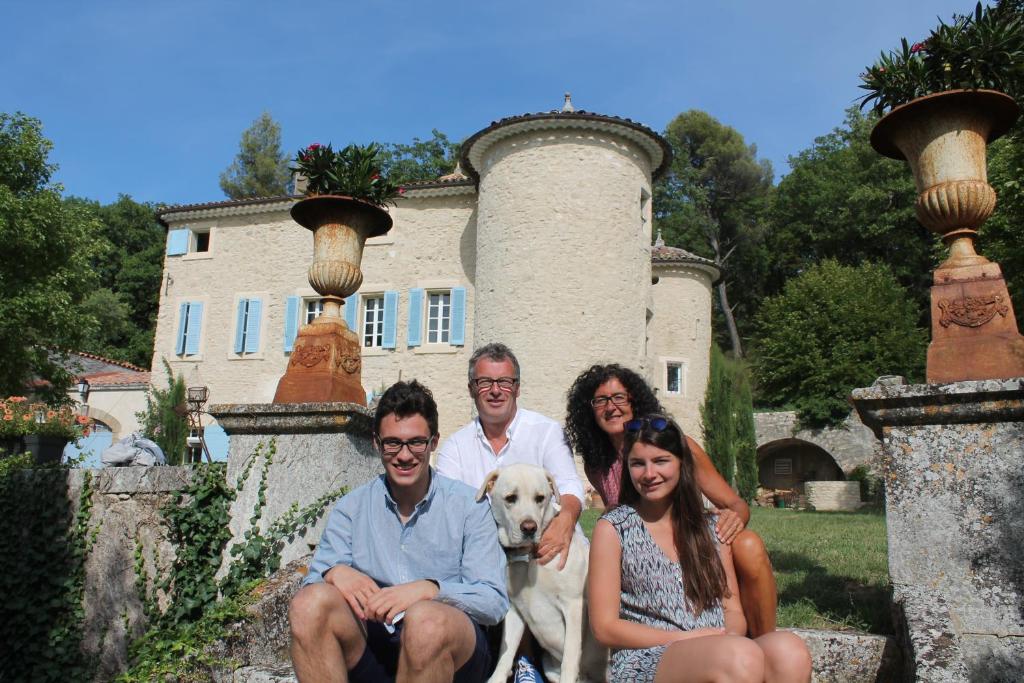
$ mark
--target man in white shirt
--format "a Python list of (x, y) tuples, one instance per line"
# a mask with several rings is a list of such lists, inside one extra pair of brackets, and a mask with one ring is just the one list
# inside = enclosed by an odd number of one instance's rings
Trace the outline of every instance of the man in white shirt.
[(477, 408), (478, 417), (447, 439), (438, 452), (436, 467), (438, 473), (478, 488), (490, 472), (517, 463), (538, 465), (549, 471), (555, 478), (561, 500), (561, 510), (551, 522), (542, 536), (535, 552), (539, 562), (545, 565), (560, 554), (559, 570), (564, 567), (575, 526), (582, 510), (583, 487), (560, 425), (548, 417), (517, 407), (520, 385), (520, 365), (512, 351), (505, 344), (493, 343), (476, 350), (470, 359), (468, 388)]

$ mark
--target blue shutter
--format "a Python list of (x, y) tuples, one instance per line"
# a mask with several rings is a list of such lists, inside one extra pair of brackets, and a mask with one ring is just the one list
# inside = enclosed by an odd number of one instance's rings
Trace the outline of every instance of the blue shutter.
[(188, 331), (187, 338), (185, 342), (185, 355), (195, 355), (199, 353), (201, 325), (203, 310), (203, 304), (200, 302), (190, 302), (188, 310)]
[(248, 312), (246, 324), (245, 345), (244, 351), (247, 353), (255, 353), (259, 351), (259, 339), (261, 316), (261, 299), (248, 299)]
[(234, 353), (240, 354), (244, 351), (243, 343), (245, 336), (245, 323), (246, 317), (247, 299), (242, 298), (238, 302), (236, 321), (234, 348)]
[(384, 326), (383, 333), (382, 348), (389, 349), (396, 349), (398, 291), (386, 291), (384, 294)]
[(353, 294), (345, 299), (344, 310), (344, 315), (347, 326), (358, 335), (361, 333), (356, 329), (357, 325), (358, 304), (359, 302), (358, 294)]
[(175, 353), (182, 356), (185, 352), (185, 334), (189, 304), (186, 302), (180, 304), (177, 337), (175, 345)]
[(190, 234), (190, 229), (177, 229), (168, 231), (167, 246), (167, 255), (181, 255), (187, 253)]
[(284, 338), (284, 352), (291, 352), (293, 349), (298, 327), (299, 309), (301, 298), (297, 296), (291, 296), (287, 298)]
[(451, 289), (451, 310), (450, 333), (450, 345), (463, 346), (465, 343), (465, 330), (466, 288), (462, 287), (456, 287)]
[(407, 346), (412, 347), (421, 345), (423, 322), (422, 320), (424, 289), (420, 288), (415, 288), (410, 290), (409, 314), (408, 319), (408, 335)]

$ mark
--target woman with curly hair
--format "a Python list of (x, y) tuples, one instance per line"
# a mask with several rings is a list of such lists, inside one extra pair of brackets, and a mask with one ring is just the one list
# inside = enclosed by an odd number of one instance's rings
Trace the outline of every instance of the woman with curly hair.
[[(568, 393), (565, 433), (571, 448), (583, 459), (586, 475), (608, 509), (619, 503), (626, 435), (625, 424), (636, 416), (665, 412), (647, 382), (635, 372), (618, 364), (593, 365), (577, 378)], [(763, 542), (757, 534), (745, 528), (750, 516), (749, 507), (719, 474), (707, 454), (695, 440), (685, 435), (686, 444), (693, 457), (698, 488), (717, 510), (716, 535), (722, 543), (731, 545), (739, 584), (739, 592), (750, 636), (756, 637), (774, 630), (776, 625), (777, 591), (769, 557)]]

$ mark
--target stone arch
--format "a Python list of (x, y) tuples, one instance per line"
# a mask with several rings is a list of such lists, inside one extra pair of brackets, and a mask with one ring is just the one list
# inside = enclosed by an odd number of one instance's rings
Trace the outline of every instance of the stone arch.
[(763, 488), (780, 489), (794, 489), (809, 481), (841, 481), (846, 479), (843, 469), (831, 453), (820, 445), (808, 440), (790, 437), (775, 440), (759, 446), (757, 450), (758, 474), (759, 483)]
[(121, 432), (123, 427), (121, 423), (118, 419), (108, 412), (90, 405), (88, 416), (92, 419), (103, 423), (109, 428), (112, 434), (112, 440), (116, 441), (124, 436)]

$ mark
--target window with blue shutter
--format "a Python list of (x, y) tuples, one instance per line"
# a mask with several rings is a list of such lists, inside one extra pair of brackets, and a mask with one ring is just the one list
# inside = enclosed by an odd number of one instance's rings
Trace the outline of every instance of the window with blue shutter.
[(179, 317), (178, 330), (174, 352), (178, 355), (197, 355), (199, 351), (203, 306), (202, 302), (183, 302), (179, 308)]
[(420, 288), (415, 288), (410, 290), (407, 345), (410, 347), (420, 346), (422, 342), (422, 321), (423, 307), (424, 289)]
[(359, 294), (353, 294), (344, 299), (344, 316), (347, 327), (358, 334), (357, 325), (357, 317), (359, 305)]
[(167, 238), (167, 255), (172, 256), (187, 254), (188, 250), (190, 235), (190, 230), (186, 228), (182, 229), (169, 230)]
[(463, 346), (465, 342), (466, 295), (466, 288), (462, 287), (456, 287), (451, 290), (451, 311), (450, 344), (456, 346)]
[(382, 348), (389, 349), (396, 349), (397, 320), (398, 296), (398, 291), (386, 291), (384, 294), (384, 324)]
[(290, 296), (287, 300), (286, 307), (284, 337), (284, 352), (290, 352), (293, 350), (295, 338), (296, 338), (299, 324), (299, 307), (301, 302), (301, 298), (297, 296)]
[(259, 352), (259, 338), (262, 303), (260, 298), (243, 298), (239, 300), (237, 309), (234, 350), (235, 354), (254, 353)]

